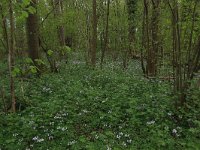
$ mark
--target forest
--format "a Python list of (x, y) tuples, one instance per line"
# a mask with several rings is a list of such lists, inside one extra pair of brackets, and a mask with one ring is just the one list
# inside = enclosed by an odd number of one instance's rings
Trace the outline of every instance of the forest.
[(200, 0), (194, 0), (0, 0), (0, 150), (124, 150), (200, 150)]

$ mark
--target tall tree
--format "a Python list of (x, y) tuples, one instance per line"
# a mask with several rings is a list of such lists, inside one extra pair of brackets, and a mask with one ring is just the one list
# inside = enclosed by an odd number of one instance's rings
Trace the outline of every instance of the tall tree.
[[(63, 0), (54, 0), (53, 3), (54, 1), (53, 6), (54, 4), (55, 13), (54, 13), (56, 18), (60, 19), (59, 18), (63, 15), (64, 8), (63, 7)], [(57, 27), (57, 29), (60, 46), (65, 46), (65, 30), (63, 25), (61, 24), (60, 23)]]
[(150, 62), (151, 60), (150, 56), (149, 58), (150, 54), (150, 37), (149, 22), (149, 4), (150, 4), (149, 0), (144, 0), (143, 3), (144, 10), (143, 11), (143, 21), (142, 36), (142, 42), (141, 57), (141, 66), (143, 70), (143, 73), (145, 73), (145, 76), (148, 75), (148, 66), (149, 68), (148, 64), (145, 69), (144, 64), (145, 64), (144, 61), (144, 56), (145, 58), (143, 48), (146, 50), (147, 56), (147, 62)]
[[(173, 52), (172, 50), (173, 55), (172, 62), (173, 62), (172, 67), (173, 65), (174, 83), (174, 92), (178, 97), (177, 101), (176, 102), (176, 107), (180, 106), (184, 106), (185, 102), (186, 102), (187, 92), (190, 87), (192, 79), (194, 78), (194, 74), (200, 70), (199, 65), (200, 67), (200, 35), (198, 35), (196, 44), (193, 46), (193, 50), (191, 50), (192, 45), (191, 44), (191, 40), (193, 39), (193, 35), (194, 25), (195, 16), (194, 14), (196, 10), (196, 6), (198, 2), (199, 1), (195, 1), (193, 12), (192, 17), (193, 15), (192, 23), (192, 27), (190, 35), (189, 46), (188, 44), (189, 50), (188, 48), (187, 56), (185, 55), (182, 47), (186, 42), (186, 40), (181, 40), (181, 33), (182, 29), (180, 25), (181, 20), (180, 17), (180, 11), (179, 2), (176, 0), (171, 1), (167, 0), (171, 12), (172, 20), (172, 35), (173, 39), (172, 42)], [(187, 67), (183, 67), (184, 63), (182, 62), (187, 62)], [(184, 77), (187, 76), (187, 78)]]
[[(27, 32), (28, 48), (29, 56), (33, 61), (36, 65), (37, 65), (36, 61), (34, 60), (39, 59), (39, 29), (38, 18), (37, 11), (33, 12), (35, 13), (29, 13), (27, 20)], [(37, 0), (31, 0), (30, 5), (31, 7), (35, 8), (36, 11), (37, 9)]]
[(96, 0), (92, 0), (92, 11), (93, 9), (92, 13), (93, 11), (92, 16), (92, 41), (91, 45), (92, 43), (91, 50), (91, 63), (92, 67), (95, 67), (96, 65), (96, 59), (97, 43), (97, 2)]
[(136, 18), (137, 2), (139, 0), (126, 0), (128, 13), (128, 21), (129, 29), (128, 27), (129, 33), (129, 55), (136, 55), (135, 48), (135, 39), (136, 23)]
[(157, 72), (157, 64), (158, 54), (157, 56), (159, 49), (159, 31), (160, 9), (161, 0), (152, 0), (152, 10), (151, 27), (151, 38), (152, 42), (151, 45), (152, 45), (150, 49), (149, 50), (147, 62), (147, 72), (148, 76), (156, 76)]
[(8, 37), (9, 39), (8, 35), (7, 20), (6, 16), (4, 14), (3, 10), (3, 6), (0, 2), (0, 7), (1, 21), (2, 31), (3, 29), (2, 33), (3, 31), (3, 40), (2, 38), (1, 42), (6, 50), (10, 49), (8, 48), (9, 46), (9, 42)]
[(104, 60), (105, 54), (106, 50), (107, 52), (108, 43), (108, 39), (109, 25), (109, 21), (110, 7), (110, 0), (107, 0), (106, 2), (107, 6), (106, 15), (106, 23), (105, 30), (105, 34), (102, 35), (104, 35), (103, 40), (104, 38), (104, 43), (102, 51), (101, 60), (101, 64), (100, 65), (102, 69)]
[(10, 41), (8, 43), (9, 55), (9, 64), (10, 80), (10, 91), (11, 95), (12, 107), (12, 111), (15, 112), (16, 112), (16, 102), (15, 95), (14, 80), (13, 73), (12, 75), (14, 68), (14, 52), (15, 54), (14, 48), (15, 50), (14, 45), (14, 33), (15, 27), (14, 20), (13, 3), (13, 1), (11, 0), (9, 0), (9, 10), (10, 26), (10, 39), (6, 39)]

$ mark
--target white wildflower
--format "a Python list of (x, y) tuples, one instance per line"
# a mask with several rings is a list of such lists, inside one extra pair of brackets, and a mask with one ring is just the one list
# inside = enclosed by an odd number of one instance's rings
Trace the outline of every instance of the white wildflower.
[(74, 140), (69, 142), (68, 143), (69, 147), (71, 145), (73, 145), (77, 142)]
[(19, 135), (16, 133), (13, 134), (14, 138), (15, 137)]
[(49, 140), (53, 140), (53, 136), (49, 136), (48, 138)]
[(155, 121), (153, 120), (148, 122), (147, 121), (147, 125), (150, 125), (155, 124)]
[(54, 122), (50, 122), (49, 125), (54, 125)]
[(120, 132), (119, 135), (122, 136), (123, 136), (123, 132)]
[(119, 129), (122, 129), (122, 126), (119, 126)]
[(123, 135), (126, 137), (130, 137), (130, 135), (128, 134)]
[(131, 145), (132, 141), (130, 138), (128, 141), (127, 139), (127, 143), (130, 143)]
[(172, 113), (170, 112), (166, 113), (170, 116), (172, 116)]
[(83, 113), (88, 113), (90, 111), (85, 110), (82, 110)]
[(121, 144), (126, 147), (128, 145), (124, 142)]
[(33, 141), (37, 141), (39, 137), (37, 136), (32, 139)]
[(173, 134), (177, 134), (177, 130), (175, 129), (173, 129), (172, 132)]
[(100, 137), (97, 135), (95, 135), (95, 139), (98, 139)]
[(119, 139), (122, 137), (119, 135), (116, 136), (118, 140)]
[(107, 150), (112, 150), (112, 148), (107, 145)]
[(38, 139), (38, 140), (36, 141), (40, 143), (44, 141), (44, 139)]

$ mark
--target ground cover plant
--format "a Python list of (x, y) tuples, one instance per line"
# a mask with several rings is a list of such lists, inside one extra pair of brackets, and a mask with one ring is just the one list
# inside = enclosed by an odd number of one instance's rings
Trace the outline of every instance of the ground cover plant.
[(200, 150), (200, 144), (200, 25), (200, 0), (194, 0), (0, 0), (0, 150), (119, 150), (123, 149), (138, 150), (159, 149), (168, 150)]
[[(193, 113), (189, 109), (185, 112), (178, 111), (174, 111), (173, 98), (170, 84), (167, 82), (152, 80), (138, 77), (133, 74), (128, 72), (96, 69), (94, 70), (89, 68), (84, 65), (71, 65), (73, 66), (63, 68), (59, 74), (44, 74), (38, 79), (34, 78), (19, 84), (18, 86), (23, 86), (25, 95), (23, 97), (22, 104), (29, 104), (24, 110), (15, 114), (1, 115), (1, 124), (0, 145), (1, 149), (81, 149), (159, 149), (199, 149), (199, 130), (198, 109), (193, 110), (195, 115), (190, 115)], [(21, 91), (17, 91), (20, 97)], [(188, 114), (182, 114), (187, 112)]]

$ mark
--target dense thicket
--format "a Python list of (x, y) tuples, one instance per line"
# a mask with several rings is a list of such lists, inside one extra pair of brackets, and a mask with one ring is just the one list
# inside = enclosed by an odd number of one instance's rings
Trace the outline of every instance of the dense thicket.
[[(200, 0), (75, 0), (0, 0), (0, 108), (0, 131), (0, 149), (22, 149), (26, 148), (35, 149), (46, 149), (52, 147), (79, 149), (83, 148), (92, 149), (99, 147), (106, 149), (116, 148), (145, 149), (150, 146), (154, 149), (171, 149), (175, 148), (184, 149), (200, 149), (198, 142), (200, 127), (200, 47)], [(109, 102), (105, 106), (104, 102)], [(47, 126), (53, 122), (53, 125)], [(62, 114), (70, 114), (65, 116)]]

